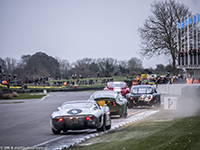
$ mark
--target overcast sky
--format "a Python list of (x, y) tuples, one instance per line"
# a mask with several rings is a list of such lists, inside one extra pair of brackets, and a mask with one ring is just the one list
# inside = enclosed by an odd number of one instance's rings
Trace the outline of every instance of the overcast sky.
[[(50, 56), (57, 57), (68, 60), (71, 63), (86, 57), (91, 58), (113, 58), (119, 60), (128, 60), (133, 57), (136, 57), (142, 59), (138, 53), (140, 41), (138, 31), (138, 27), (142, 26), (145, 20), (151, 14), (150, 9), (150, 5), (155, 0), (0, 0), (0, 57), (4, 59), (4, 58), (8, 57), (20, 60), (21, 56), (29, 54), (32, 55), (38, 52), (43, 52)], [(143, 59), (143, 66), (155, 68), (157, 64), (169, 64), (169, 58), (160, 57), (148, 60)], [(182, 3), (189, 7), (193, 13), (200, 13), (200, 0), (178, 0)]]

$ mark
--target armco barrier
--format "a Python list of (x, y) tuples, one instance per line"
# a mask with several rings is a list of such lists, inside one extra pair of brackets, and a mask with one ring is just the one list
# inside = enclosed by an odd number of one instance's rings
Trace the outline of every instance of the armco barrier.
[(191, 85), (191, 88), (196, 86), (200, 86), (200, 84), (160, 84), (159, 86), (158, 84), (157, 91), (162, 94), (166, 94), (180, 96), (181, 94), (182, 88), (187, 86), (190, 87)]

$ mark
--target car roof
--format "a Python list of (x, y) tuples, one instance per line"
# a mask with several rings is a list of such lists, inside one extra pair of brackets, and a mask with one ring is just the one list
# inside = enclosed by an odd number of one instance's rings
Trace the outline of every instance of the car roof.
[(77, 101), (67, 101), (62, 104), (62, 106), (68, 104), (82, 103), (96, 103), (96, 101), (92, 101), (84, 100), (81, 100)]
[[(110, 98), (108, 97), (116, 98), (117, 98), (117, 97), (119, 93), (115, 91), (98, 91), (94, 93), (93, 94), (93, 98), (95, 94), (96, 95), (98, 94), (102, 96), (100, 97), (105, 97)], [(98, 97), (96, 97), (96, 98), (97, 98)]]
[(137, 86), (132, 86), (132, 88), (155, 88), (153, 86), (149, 85), (135, 85)]
[(112, 82), (108, 82), (108, 84), (122, 84), (120, 83), (126, 84), (126, 82), (119, 81), (116, 81)]

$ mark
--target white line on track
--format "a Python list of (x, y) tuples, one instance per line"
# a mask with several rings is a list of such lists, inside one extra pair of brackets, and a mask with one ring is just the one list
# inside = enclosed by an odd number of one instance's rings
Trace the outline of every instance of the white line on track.
[(58, 137), (44, 142), (30, 147), (28, 147), (22, 150), (27, 150), (27, 149), (39, 147), (43, 145), (47, 144), (54, 141), (64, 138), (66, 136), (60, 136), (62, 137)]
[(38, 102), (42, 101), (47, 97), (50, 95), (48, 94), (39, 100), (38, 101)]

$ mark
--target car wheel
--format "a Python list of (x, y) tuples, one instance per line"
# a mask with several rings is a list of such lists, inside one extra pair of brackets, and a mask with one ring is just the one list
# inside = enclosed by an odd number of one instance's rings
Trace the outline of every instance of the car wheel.
[(129, 101), (128, 106), (128, 108), (133, 108), (133, 103), (132, 105)]
[(103, 124), (101, 128), (97, 128), (97, 131), (103, 131), (103, 133), (106, 129), (105, 118), (103, 120)]
[(106, 126), (106, 130), (110, 130), (111, 129), (111, 125), (107, 125), (109, 126)]
[(60, 134), (61, 130), (54, 130), (52, 127), (52, 131), (55, 135)]
[(106, 126), (106, 130), (110, 130), (111, 128), (111, 119), (108, 121), (110, 121), (110, 125)]
[(127, 109), (126, 110), (126, 111), (123, 117), (126, 118), (128, 116)]
[(155, 107), (160, 107), (161, 106), (160, 101), (159, 101), (155, 103)]
[(126, 112), (122, 115), (120, 115), (120, 118), (126, 118), (128, 114), (127, 112), (127, 108), (126, 107)]
[(63, 130), (63, 132), (68, 132), (68, 130)]

